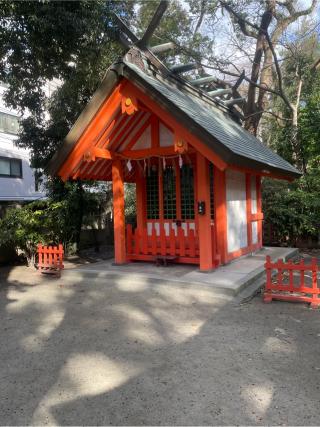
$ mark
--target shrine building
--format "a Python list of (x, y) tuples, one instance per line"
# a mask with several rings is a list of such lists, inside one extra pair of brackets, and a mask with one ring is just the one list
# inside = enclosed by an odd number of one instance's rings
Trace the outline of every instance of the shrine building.
[[(52, 175), (58, 175), (64, 180), (92, 180), (112, 182), (113, 194), (115, 264), (137, 261), (154, 261), (160, 258), (176, 263), (197, 264), (201, 271), (210, 271), (239, 257), (259, 250), (262, 246), (262, 220), (261, 177), (290, 180), (300, 177), (300, 172), (243, 128), (232, 88), (205, 89), (215, 78), (205, 77), (190, 81), (180, 75), (184, 66), (168, 68), (151, 53), (135, 46), (130, 48), (123, 58), (110, 67), (101, 84), (65, 139), (63, 144), (50, 161), (47, 171)], [(124, 183), (136, 183), (136, 227), (125, 223)]]

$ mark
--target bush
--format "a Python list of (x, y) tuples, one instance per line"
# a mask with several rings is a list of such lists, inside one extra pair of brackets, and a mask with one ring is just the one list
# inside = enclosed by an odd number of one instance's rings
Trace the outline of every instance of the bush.
[(320, 174), (318, 170), (314, 169), (307, 175), (292, 183), (267, 179), (263, 179), (263, 204), (264, 218), (267, 224), (271, 224), (279, 236), (279, 243), (286, 242), (295, 245), (298, 239), (306, 239), (310, 238), (319, 240), (320, 214)]
[(61, 242), (65, 243), (66, 229), (65, 220), (66, 216), (66, 203), (60, 202), (40, 201), (42, 202), (33, 202), (22, 208), (12, 208), (8, 210), (4, 218), (0, 222), (0, 245), (6, 247), (13, 246), (16, 250), (20, 250), (26, 256), (29, 266), (33, 263), (38, 243), (49, 244), (57, 244)]

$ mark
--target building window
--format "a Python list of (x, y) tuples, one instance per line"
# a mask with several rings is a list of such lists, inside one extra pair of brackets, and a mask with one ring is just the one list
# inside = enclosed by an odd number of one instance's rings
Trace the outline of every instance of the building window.
[(2, 157), (0, 157), (0, 177), (9, 177), (22, 178), (22, 163), (21, 159), (17, 159)]
[(176, 186), (175, 171), (172, 166), (168, 166), (163, 172), (163, 195), (164, 215), (164, 219), (176, 219)]
[(0, 132), (8, 133), (17, 135), (19, 131), (19, 121), (18, 117), (15, 116), (10, 114), (0, 112)]
[(146, 185), (147, 207), (147, 219), (159, 219), (159, 202), (158, 177), (158, 173), (157, 169), (151, 168), (148, 172), (146, 179)]
[(194, 206), (194, 176), (193, 169), (192, 165), (184, 164), (180, 170), (180, 181), (181, 203), (181, 219), (184, 220), (190, 219), (194, 219), (195, 215)]

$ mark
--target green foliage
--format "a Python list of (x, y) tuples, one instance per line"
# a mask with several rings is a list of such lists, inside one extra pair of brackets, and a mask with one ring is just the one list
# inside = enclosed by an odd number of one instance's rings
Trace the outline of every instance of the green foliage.
[[(32, 167), (44, 168), (52, 155), (57, 149), (97, 87), (109, 65), (122, 53), (122, 49), (116, 41), (118, 30), (114, 23), (114, 12), (120, 12), (123, 17), (131, 17), (134, 4), (130, 2), (97, 0), (93, 2), (85, 0), (79, 1), (20, 1), (14, 2), (7, 0), (0, 2), (0, 36), (1, 40), (0, 53), (0, 79), (9, 85), (5, 96), (7, 104), (23, 112), (28, 109), (29, 117), (21, 121), (21, 134), (17, 144), (30, 150)], [(44, 83), (57, 78), (61, 85), (51, 97), (45, 96)], [(46, 110), (49, 114), (49, 121), (45, 115)]]
[[(93, 214), (98, 211), (101, 200), (100, 194), (84, 191), (78, 192), (74, 184), (68, 183), (69, 188), (64, 188), (64, 194), (56, 192), (54, 197), (47, 200), (33, 202), (21, 208), (12, 208), (8, 210), (5, 216), (0, 222), (0, 246), (12, 246), (17, 250), (22, 251), (30, 263), (33, 259), (36, 249), (38, 243), (58, 245), (57, 244), (62, 243), (67, 250), (69, 245), (78, 241), (80, 236), (81, 227), (83, 223), (82, 219), (84, 214)], [(59, 194), (59, 200), (55, 195)], [(79, 220), (79, 212), (81, 212), (81, 216)]]
[[(176, 0), (171, 0), (163, 20), (162, 19), (153, 36), (150, 42), (150, 46), (173, 41), (177, 46), (174, 51), (167, 52), (158, 55), (163, 61), (169, 65), (177, 62), (177, 55), (181, 63), (193, 62), (196, 58), (201, 63), (200, 59), (202, 54), (208, 55), (212, 48), (213, 41), (209, 39), (206, 35), (201, 34), (199, 31), (195, 32), (195, 23), (192, 15), (187, 8), (187, 2)], [(156, 8), (160, 4), (158, 0), (139, 1), (139, 6), (135, 23), (138, 34), (142, 36), (150, 21)], [(206, 12), (212, 11), (213, 7), (211, 3)], [(191, 2), (192, 9), (196, 10), (197, 6)]]
[(44, 101), (43, 83), (54, 78), (65, 80), (73, 79), (75, 75), (84, 70), (95, 69), (100, 60), (100, 56), (111, 47), (110, 42), (115, 39), (116, 29), (113, 22), (113, 12), (120, 10), (125, 14), (130, 7), (121, 2), (97, 0), (94, 2), (85, 0), (79, 1), (17, 1), (3, 0), (0, 4), (0, 37), (2, 42), (0, 49), (0, 79), (9, 85), (7, 99), (11, 105), (21, 110), (27, 109), (38, 114), (43, 113)]
[(285, 242), (295, 245), (299, 239), (305, 239), (310, 237), (315, 240), (319, 238), (320, 222), (320, 169), (313, 169), (308, 175), (303, 177), (296, 182), (290, 184), (284, 181), (279, 181), (268, 179), (264, 179), (263, 184), (263, 210), (265, 219), (267, 223), (272, 225), (277, 232), (280, 242)]
[(56, 244), (60, 242), (65, 230), (65, 225), (63, 220), (66, 208), (66, 203), (62, 202), (50, 203), (46, 201), (32, 203), (22, 208), (12, 208), (8, 210), (5, 216), (0, 222), (0, 242), (1, 246), (12, 246), (16, 249), (22, 251), (30, 264), (34, 258), (36, 247), (38, 243), (48, 244), (51, 243)]
[(125, 186), (125, 212), (126, 222), (129, 223), (133, 224), (136, 220), (136, 185), (131, 183), (126, 183)]
[(272, 148), (288, 161), (304, 171), (304, 177), (290, 184), (283, 182), (264, 180), (263, 189), (265, 221), (273, 226), (278, 232), (280, 240), (294, 244), (300, 239), (305, 240), (309, 238), (320, 240), (320, 146), (319, 142), (320, 128), (320, 73), (311, 67), (318, 57), (319, 45), (318, 41), (313, 34), (308, 38), (299, 38), (297, 33), (297, 41), (292, 42), (291, 55), (282, 67), (285, 89), (291, 101), (296, 102), (298, 80), (302, 79), (302, 87), (300, 99), (298, 106), (298, 120), (296, 146), (292, 141), (292, 135), (293, 127), (289, 110), (279, 101), (273, 99), (273, 111), (285, 120), (279, 120), (269, 117), (264, 124), (264, 138)]

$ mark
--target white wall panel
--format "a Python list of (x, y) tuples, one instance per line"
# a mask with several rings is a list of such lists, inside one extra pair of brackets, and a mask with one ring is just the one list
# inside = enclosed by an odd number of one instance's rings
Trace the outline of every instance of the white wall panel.
[(254, 244), (258, 243), (258, 223), (257, 221), (253, 221), (252, 224), (252, 243)]
[[(160, 223), (158, 222), (147, 222), (147, 233), (149, 237), (150, 235), (151, 237), (153, 228), (155, 228), (156, 231), (156, 235), (159, 236), (160, 234)], [(165, 233), (166, 237), (170, 235), (170, 229), (171, 227), (174, 231), (176, 237), (177, 235), (177, 226), (175, 222), (168, 222), (164, 221), (163, 225), (164, 225)], [(182, 230), (183, 228), (184, 234), (186, 237), (188, 234), (188, 230), (192, 230), (191, 229), (195, 231), (195, 223), (190, 223), (182, 222), (181, 225)]]
[(246, 205), (246, 189), (245, 174), (238, 172), (228, 170), (226, 174), (226, 186), (227, 220), (227, 232), (228, 252), (231, 253), (247, 246), (247, 228)]
[(172, 146), (174, 142), (174, 136), (172, 132), (164, 125), (160, 122), (159, 127), (159, 131), (160, 137), (159, 135), (160, 142), (160, 146), (163, 147)]
[(254, 176), (252, 177), (251, 178), (251, 212), (252, 214), (256, 214), (257, 212), (257, 194), (256, 177)]
[(144, 131), (137, 141), (134, 145), (132, 149), (135, 150), (151, 148), (151, 126), (148, 126)]

